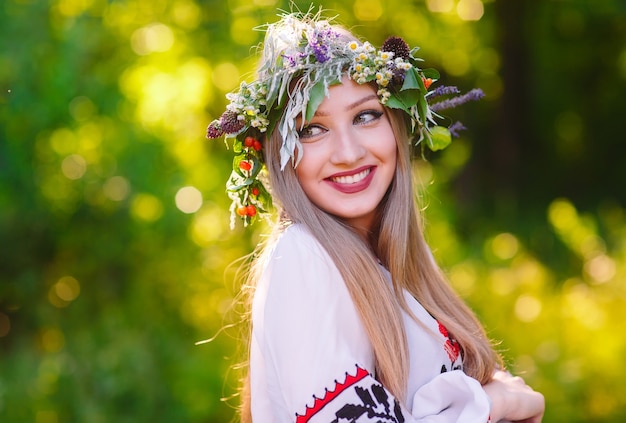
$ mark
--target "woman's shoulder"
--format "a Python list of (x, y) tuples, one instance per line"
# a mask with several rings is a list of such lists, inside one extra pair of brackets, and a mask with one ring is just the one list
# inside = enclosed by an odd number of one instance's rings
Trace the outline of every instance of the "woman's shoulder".
[(324, 260), (328, 259), (328, 255), (323, 247), (317, 239), (311, 232), (309, 228), (302, 224), (291, 224), (283, 230), (274, 243), (271, 254), (271, 258), (287, 257), (294, 259), (302, 258), (308, 261), (318, 258)]
[(316, 287), (318, 289), (327, 284), (329, 287), (337, 283), (341, 278), (339, 271), (334, 262), (321, 244), (306, 226), (302, 224), (292, 224), (288, 227), (284, 228), (281, 234), (275, 239), (264, 264), (264, 269), (262, 273), (261, 283), (269, 283), (276, 288), (284, 289), (284, 285), (289, 285), (289, 289), (300, 289), (306, 286)]

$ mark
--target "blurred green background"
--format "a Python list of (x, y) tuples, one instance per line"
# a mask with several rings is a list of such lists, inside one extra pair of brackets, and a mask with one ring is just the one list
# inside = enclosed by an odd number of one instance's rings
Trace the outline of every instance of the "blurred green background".
[[(251, 28), (276, 20), (277, 9), (289, 9), (287, 1), (113, 0), (3, 0), (0, 4), (0, 422), (228, 422), (233, 418), (234, 394), (237, 375), (237, 328), (225, 330), (211, 342), (195, 346), (237, 319), (231, 308), (237, 291), (236, 260), (249, 252), (266, 228), (230, 231), (224, 186), (231, 162), (222, 142), (204, 140), (205, 126), (223, 111), (226, 94), (252, 75), (255, 61), (253, 45), (261, 41), (262, 33)], [(416, 165), (426, 188), (421, 192), (431, 245), (457, 291), (475, 308), (512, 368), (547, 396), (546, 422), (626, 422), (626, 336), (623, 323), (626, 318), (626, 138), (624, 131), (626, 84), (626, 4), (621, 0), (348, 0), (320, 2), (339, 21), (379, 46), (389, 34), (404, 36), (411, 45), (420, 45), (426, 66), (441, 69), (445, 85), (483, 88), (487, 98), (453, 114), (471, 128), (447, 150)], [(301, 9), (308, 9), (310, 1), (295, 1)]]

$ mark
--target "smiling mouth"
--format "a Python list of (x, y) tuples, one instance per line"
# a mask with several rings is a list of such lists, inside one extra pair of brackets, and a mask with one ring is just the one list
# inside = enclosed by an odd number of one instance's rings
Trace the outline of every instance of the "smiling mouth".
[(342, 184), (346, 185), (355, 184), (365, 179), (371, 172), (371, 167), (352, 175), (345, 175), (328, 178), (333, 182), (338, 184)]

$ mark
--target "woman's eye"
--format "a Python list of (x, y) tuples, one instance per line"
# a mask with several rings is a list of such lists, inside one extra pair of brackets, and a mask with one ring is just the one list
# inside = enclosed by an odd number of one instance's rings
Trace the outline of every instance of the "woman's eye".
[(306, 126), (300, 130), (298, 134), (300, 138), (308, 138), (313, 137), (319, 135), (323, 132), (323, 128), (317, 125), (308, 125), (310, 126)]
[(383, 112), (374, 110), (370, 110), (359, 113), (355, 118), (354, 121), (355, 124), (363, 124), (374, 121), (380, 118), (383, 114)]

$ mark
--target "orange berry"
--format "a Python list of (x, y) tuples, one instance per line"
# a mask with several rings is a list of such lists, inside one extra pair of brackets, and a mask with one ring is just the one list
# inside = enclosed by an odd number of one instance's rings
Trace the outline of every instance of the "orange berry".
[(255, 216), (257, 212), (256, 207), (253, 205), (249, 205), (246, 207), (247, 211), (247, 215), (251, 217)]
[(242, 217), (247, 216), (248, 212), (248, 210), (246, 206), (241, 206), (237, 208), (236, 211), (237, 214)]
[(244, 143), (245, 147), (253, 147), (254, 144), (256, 140), (253, 137), (249, 136), (244, 139)]
[(432, 78), (423, 78), (424, 85), (427, 90), (431, 85), (433, 81)]
[(240, 169), (244, 171), (250, 171), (252, 167), (252, 164), (248, 161), (242, 160), (239, 164)]

